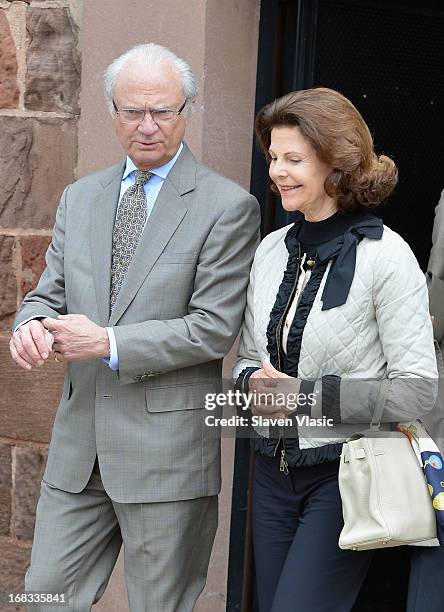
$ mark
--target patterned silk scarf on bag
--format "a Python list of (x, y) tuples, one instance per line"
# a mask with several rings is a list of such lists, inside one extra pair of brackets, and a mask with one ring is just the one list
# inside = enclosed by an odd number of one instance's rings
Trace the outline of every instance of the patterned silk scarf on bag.
[(437, 530), (437, 535), (440, 545), (444, 545), (444, 463), (443, 458), (436, 444), (428, 434), (426, 430), (419, 420), (405, 423), (400, 423), (397, 428), (407, 436), (411, 443), (420, 464), (424, 472), (426, 481), (430, 492), (432, 505), (435, 511)]

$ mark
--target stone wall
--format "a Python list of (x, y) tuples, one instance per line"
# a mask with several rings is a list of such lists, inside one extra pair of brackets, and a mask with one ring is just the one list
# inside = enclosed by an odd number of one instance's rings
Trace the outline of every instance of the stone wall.
[[(44, 468), (52, 424), (60, 392), (63, 372), (58, 363), (48, 362), (42, 370), (26, 373), (12, 363), (8, 348), (11, 326), (17, 306), (28, 291), (35, 286), (44, 265), (44, 254), (49, 243), (59, 197), (65, 185), (75, 178), (77, 162), (77, 125), (79, 117), (80, 61), (79, 20), (82, 1), (42, 0), (14, 1), (0, 0), (0, 592), (20, 592), (23, 588), (23, 577), (29, 559), (40, 480)], [(0, 604), (0, 610), (13, 610)]]

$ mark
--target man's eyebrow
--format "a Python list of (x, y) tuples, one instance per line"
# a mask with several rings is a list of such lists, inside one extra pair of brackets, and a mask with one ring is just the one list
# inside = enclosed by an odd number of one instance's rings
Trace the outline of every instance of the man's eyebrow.
[(123, 105), (122, 108), (129, 110), (145, 110), (145, 107), (148, 111), (151, 110), (155, 111), (162, 110), (169, 110), (173, 109), (173, 105), (172, 104), (168, 104), (152, 106), (146, 106), (146, 107), (132, 105), (130, 104), (126, 104), (128, 105)]

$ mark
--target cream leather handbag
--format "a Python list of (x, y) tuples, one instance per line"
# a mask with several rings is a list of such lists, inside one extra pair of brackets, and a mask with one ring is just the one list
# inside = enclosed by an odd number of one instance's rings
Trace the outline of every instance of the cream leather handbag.
[(343, 549), (363, 550), (402, 545), (436, 538), (436, 519), (424, 474), (409, 440), (405, 435), (399, 432), (380, 431), (380, 422), (389, 385), (388, 379), (386, 384), (382, 383), (377, 405), (369, 430), (355, 434), (344, 443), (339, 470), (339, 487), (342, 500), (344, 525), (339, 538), (339, 547)]

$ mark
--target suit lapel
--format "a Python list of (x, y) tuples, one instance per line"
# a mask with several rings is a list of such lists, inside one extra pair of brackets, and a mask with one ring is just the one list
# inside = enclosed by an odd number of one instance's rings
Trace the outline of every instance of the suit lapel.
[[(180, 224), (187, 211), (181, 196), (194, 189), (195, 184), (196, 164), (194, 158), (185, 144), (183, 150), (164, 182), (158, 196), (138, 246), (128, 269), (109, 321), (109, 325), (115, 325), (133, 300), (137, 292)], [(108, 304), (109, 302), (109, 287), (108, 289)]]
[(109, 319), (110, 287), (110, 279), (112, 244), (112, 235), (125, 162), (122, 162), (110, 169), (110, 174), (106, 179), (102, 179), (99, 188), (99, 192), (92, 202), (91, 211), (91, 253), (93, 274), (98, 308), (101, 323), (104, 327)]

